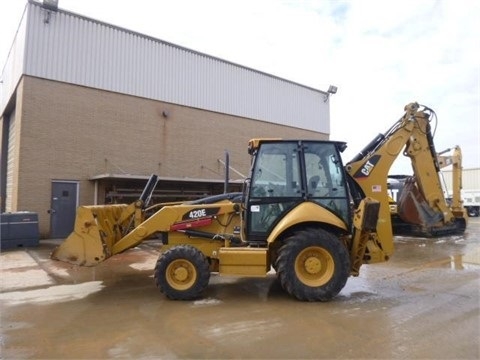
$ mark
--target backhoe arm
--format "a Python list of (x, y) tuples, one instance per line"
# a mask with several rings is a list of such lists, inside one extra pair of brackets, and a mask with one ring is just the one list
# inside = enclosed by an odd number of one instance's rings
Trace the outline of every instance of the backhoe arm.
[[(414, 115), (418, 122), (419, 126), (411, 135), (405, 147), (404, 155), (410, 158), (414, 174), (416, 184), (421, 195), (425, 199), (430, 209), (443, 217), (439, 220), (447, 223), (453, 220), (453, 215), (446, 201), (441, 184), (439, 174), (440, 167), (437, 158), (437, 154), (434, 147), (433, 138), (428, 120), (429, 116), (426, 112), (422, 111)], [(405, 190), (404, 194), (408, 194)]]
[(361, 190), (365, 197), (369, 197), (379, 201), (380, 207), (377, 228), (377, 233), (380, 240), (384, 257), (389, 257), (393, 252), (393, 236), (389, 206), (389, 201), (387, 187), (387, 179), (391, 166), (407, 143), (413, 138), (419, 139), (427, 134), (428, 119), (422, 112), (418, 113), (419, 105), (416, 103), (410, 103), (405, 108), (405, 114), (384, 134), (380, 134), (371, 142), (346, 165), (346, 170)]
[(398, 204), (399, 216), (423, 228), (430, 228), (436, 226), (440, 228), (445, 224), (455, 223), (455, 216), (446, 202), (441, 185), (439, 174), (440, 165), (434, 145), (430, 122), (435, 113), (430, 109), (415, 103), (409, 103), (405, 108), (405, 114), (384, 134), (380, 134), (371, 142), (346, 165), (346, 169), (364, 196), (372, 198), (380, 202), (380, 208), (377, 226), (377, 234), (381, 244), (380, 249), (372, 247), (373, 251), (381, 252), (384, 257), (390, 256), (393, 251), (393, 237), (392, 224), (387, 187), (387, 178), (391, 167), (403, 148), (403, 155), (410, 158), (414, 174), (414, 178), (405, 186)]
[[(413, 134), (406, 145), (404, 154), (410, 157), (415, 177), (407, 178), (398, 201), (397, 208), (398, 217), (394, 219), (394, 234), (399, 235), (433, 237), (464, 233), (468, 217), (462, 205), (460, 192), (462, 171), (461, 162), (461, 152), (460, 147), (456, 146), (451, 156), (441, 156), (452, 149), (447, 150), (438, 154), (435, 150), (432, 133), (428, 122), (422, 121), (427, 127), (421, 129), (421, 133)], [(453, 202), (449, 205), (441, 185), (440, 169), (449, 165), (453, 165), (453, 187), (454, 195)], [(433, 111), (427, 108), (415, 116), (419, 118), (427, 115), (427, 119), (436, 115)]]

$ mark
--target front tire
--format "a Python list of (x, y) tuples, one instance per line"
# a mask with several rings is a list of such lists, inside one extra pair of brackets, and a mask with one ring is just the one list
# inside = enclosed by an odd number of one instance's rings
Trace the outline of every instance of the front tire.
[(157, 262), (154, 273), (155, 282), (160, 291), (166, 295), (169, 299), (176, 300), (191, 300), (199, 298), (207, 286), (210, 278), (209, 263), (205, 256), (197, 249), (188, 245), (181, 245), (173, 247), (160, 256)]
[(350, 266), (349, 254), (342, 242), (332, 234), (322, 229), (310, 228), (299, 230), (286, 240), (284, 245), (280, 248), (276, 264), (278, 277), (283, 288), (291, 295), (302, 301), (329, 301), (343, 289), (349, 276)]

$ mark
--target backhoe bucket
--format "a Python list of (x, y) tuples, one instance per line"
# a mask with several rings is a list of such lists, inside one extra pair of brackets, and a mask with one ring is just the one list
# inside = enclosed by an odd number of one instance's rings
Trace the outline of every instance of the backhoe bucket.
[(93, 266), (107, 259), (112, 255), (111, 251), (113, 246), (122, 236), (123, 228), (129, 224), (118, 223), (123, 218), (122, 214), (129, 205), (116, 205), (82, 206), (77, 209), (74, 231), (68, 236), (64, 242), (53, 251), (50, 258), (77, 265), (88, 266)]
[(417, 187), (414, 178), (407, 178), (398, 201), (397, 211), (400, 218), (409, 223), (428, 226), (437, 223), (443, 219), (443, 214), (434, 211), (430, 206), (425, 198), (420, 192)]
[(395, 235), (429, 237), (438, 237), (456, 234), (461, 234), (465, 231), (466, 223), (464, 218), (456, 218), (451, 222), (445, 223), (443, 219), (443, 214), (432, 209), (425, 198), (418, 189), (414, 178), (407, 178), (398, 200), (397, 207), (397, 216), (393, 216), (392, 220), (393, 232)]

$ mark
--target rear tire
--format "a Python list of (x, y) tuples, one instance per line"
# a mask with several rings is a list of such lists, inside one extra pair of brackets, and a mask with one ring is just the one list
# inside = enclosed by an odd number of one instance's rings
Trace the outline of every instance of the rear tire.
[(467, 212), (469, 217), (478, 217), (480, 213), (479, 208), (474, 206), (472, 207), (467, 207)]
[(309, 228), (303, 230), (299, 230), (286, 240), (284, 245), (280, 248), (276, 264), (278, 277), (283, 288), (291, 295), (302, 301), (329, 301), (343, 289), (349, 276), (350, 268), (350, 261), (348, 252), (343, 244), (336, 236), (322, 229)]
[(156, 285), (162, 293), (164, 293), (169, 299), (176, 300), (192, 300), (200, 297), (208, 284), (210, 276), (209, 263), (205, 256), (197, 249), (192, 246), (186, 245), (182, 245), (173, 247), (160, 256), (156, 264), (154, 275)]

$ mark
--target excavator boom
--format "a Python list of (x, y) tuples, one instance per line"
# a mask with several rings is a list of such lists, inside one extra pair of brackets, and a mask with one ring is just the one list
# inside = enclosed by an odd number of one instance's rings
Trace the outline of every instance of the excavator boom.
[[(379, 237), (388, 239), (391, 234), (432, 237), (464, 232), (466, 225), (466, 215), (460, 206), (453, 208), (448, 205), (443, 192), (439, 174), (441, 157), (437, 157), (430, 123), (435, 115), (432, 109), (412, 103), (405, 107), (405, 115), (391, 127), (387, 132), (376, 137), (372, 142), (347, 164), (347, 170), (365, 194), (379, 200), (381, 204), (379, 224)], [(410, 158), (414, 175), (411, 179), (406, 180), (400, 196), (397, 202), (397, 214), (391, 219), (392, 215), (388, 206), (389, 200), (387, 189), (387, 180), (390, 167), (403, 149), (403, 156)]]
[[(438, 237), (463, 233), (466, 227), (468, 217), (461, 198), (462, 178), (462, 168), (461, 164), (462, 158), (460, 146), (456, 146), (436, 154), (435, 158), (439, 169), (452, 165), (453, 183), (453, 192), (451, 201), (445, 197), (443, 190), (437, 189), (436, 193), (440, 203), (449, 210), (443, 213), (435, 203), (431, 204), (427, 201), (423, 188), (419, 186), (418, 176), (404, 176), (396, 187), (399, 195), (395, 204), (397, 209), (396, 213), (392, 213), (392, 222), (393, 230), (395, 235), (426, 237)], [(453, 221), (445, 217), (445, 215), (453, 216)], [(439, 183), (441, 178), (438, 171), (437, 172)], [(436, 188), (425, 187), (431, 191)], [(451, 152), (451, 156), (445, 154)]]

